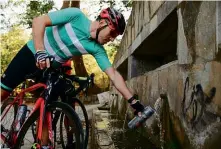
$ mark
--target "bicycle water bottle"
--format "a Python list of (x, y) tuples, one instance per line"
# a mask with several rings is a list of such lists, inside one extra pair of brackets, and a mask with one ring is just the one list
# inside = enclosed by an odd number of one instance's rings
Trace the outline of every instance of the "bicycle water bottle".
[(138, 115), (131, 120), (128, 124), (128, 126), (130, 129), (134, 129), (139, 127), (143, 123), (154, 114), (155, 110), (149, 106), (145, 107), (145, 109), (141, 112), (141, 116), (138, 116)]
[(27, 111), (27, 105), (22, 104), (22, 105), (19, 106), (18, 109), (15, 121), (14, 120), (14, 125), (13, 130), (15, 131), (19, 131), (21, 127), (25, 120)]

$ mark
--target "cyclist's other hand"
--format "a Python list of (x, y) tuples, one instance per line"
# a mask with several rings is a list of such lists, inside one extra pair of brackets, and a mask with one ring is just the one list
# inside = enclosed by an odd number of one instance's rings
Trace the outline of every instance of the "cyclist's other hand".
[(39, 50), (41, 51), (37, 51), (35, 55), (36, 65), (38, 68), (43, 69), (51, 67), (50, 66), (50, 58), (46, 52), (45, 50)]
[(135, 110), (134, 112), (134, 116), (135, 115), (141, 116), (141, 113), (144, 109), (143, 103), (142, 105), (138, 99), (137, 101), (137, 95), (135, 95), (129, 99), (128, 102), (129, 102), (131, 107)]

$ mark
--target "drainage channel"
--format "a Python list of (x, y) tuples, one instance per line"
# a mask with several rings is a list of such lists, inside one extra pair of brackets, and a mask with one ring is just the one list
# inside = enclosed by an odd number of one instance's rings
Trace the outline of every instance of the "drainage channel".
[[(92, 117), (96, 119), (97, 120), (93, 122), (95, 126), (93, 131), (96, 132), (95, 138), (97, 137), (98, 146), (94, 145), (91, 146), (94, 146), (90, 149), (98, 147), (102, 149), (104, 148), (115, 149), (159, 149), (145, 137), (141, 135), (138, 131), (134, 130), (130, 130), (127, 126), (124, 126), (124, 120), (122, 120), (118, 119), (118, 115), (110, 113), (108, 110), (97, 110), (93, 112), (97, 114), (96, 117), (98, 118)], [(101, 131), (103, 133), (102, 135), (101, 135)], [(105, 144), (104, 142), (109, 142), (107, 143)], [(109, 137), (107, 140), (107, 136)]]

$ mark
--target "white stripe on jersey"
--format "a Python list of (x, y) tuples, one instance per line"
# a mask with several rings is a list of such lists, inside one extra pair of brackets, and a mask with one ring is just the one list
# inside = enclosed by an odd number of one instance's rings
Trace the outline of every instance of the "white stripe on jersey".
[(45, 30), (44, 39), (44, 45), (49, 54), (54, 57), (57, 62), (63, 63), (66, 61), (64, 60), (57, 55), (52, 48), (48, 40), (46, 33), (46, 32)]
[(58, 27), (57, 26), (53, 26), (53, 32), (54, 38), (57, 43), (59, 47), (69, 59), (70, 58), (73, 56), (67, 47), (63, 42), (60, 37), (58, 31)]
[(89, 52), (87, 52), (79, 41), (73, 29), (72, 28), (70, 23), (66, 23), (68, 24), (65, 24), (65, 27), (68, 34), (72, 42), (79, 51), (79, 52), (83, 54), (87, 54)]

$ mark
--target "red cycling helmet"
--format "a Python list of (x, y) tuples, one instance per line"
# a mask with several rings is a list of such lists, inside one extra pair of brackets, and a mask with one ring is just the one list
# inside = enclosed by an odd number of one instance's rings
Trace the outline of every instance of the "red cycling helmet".
[(99, 16), (98, 17), (99, 21), (101, 19), (107, 19), (109, 23), (108, 24), (109, 27), (114, 31), (116, 31), (116, 33), (122, 35), (125, 29), (125, 27), (126, 23), (123, 15), (121, 15), (123, 14), (119, 12), (113, 8), (108, 7), (108, 8), (102, 10)]

